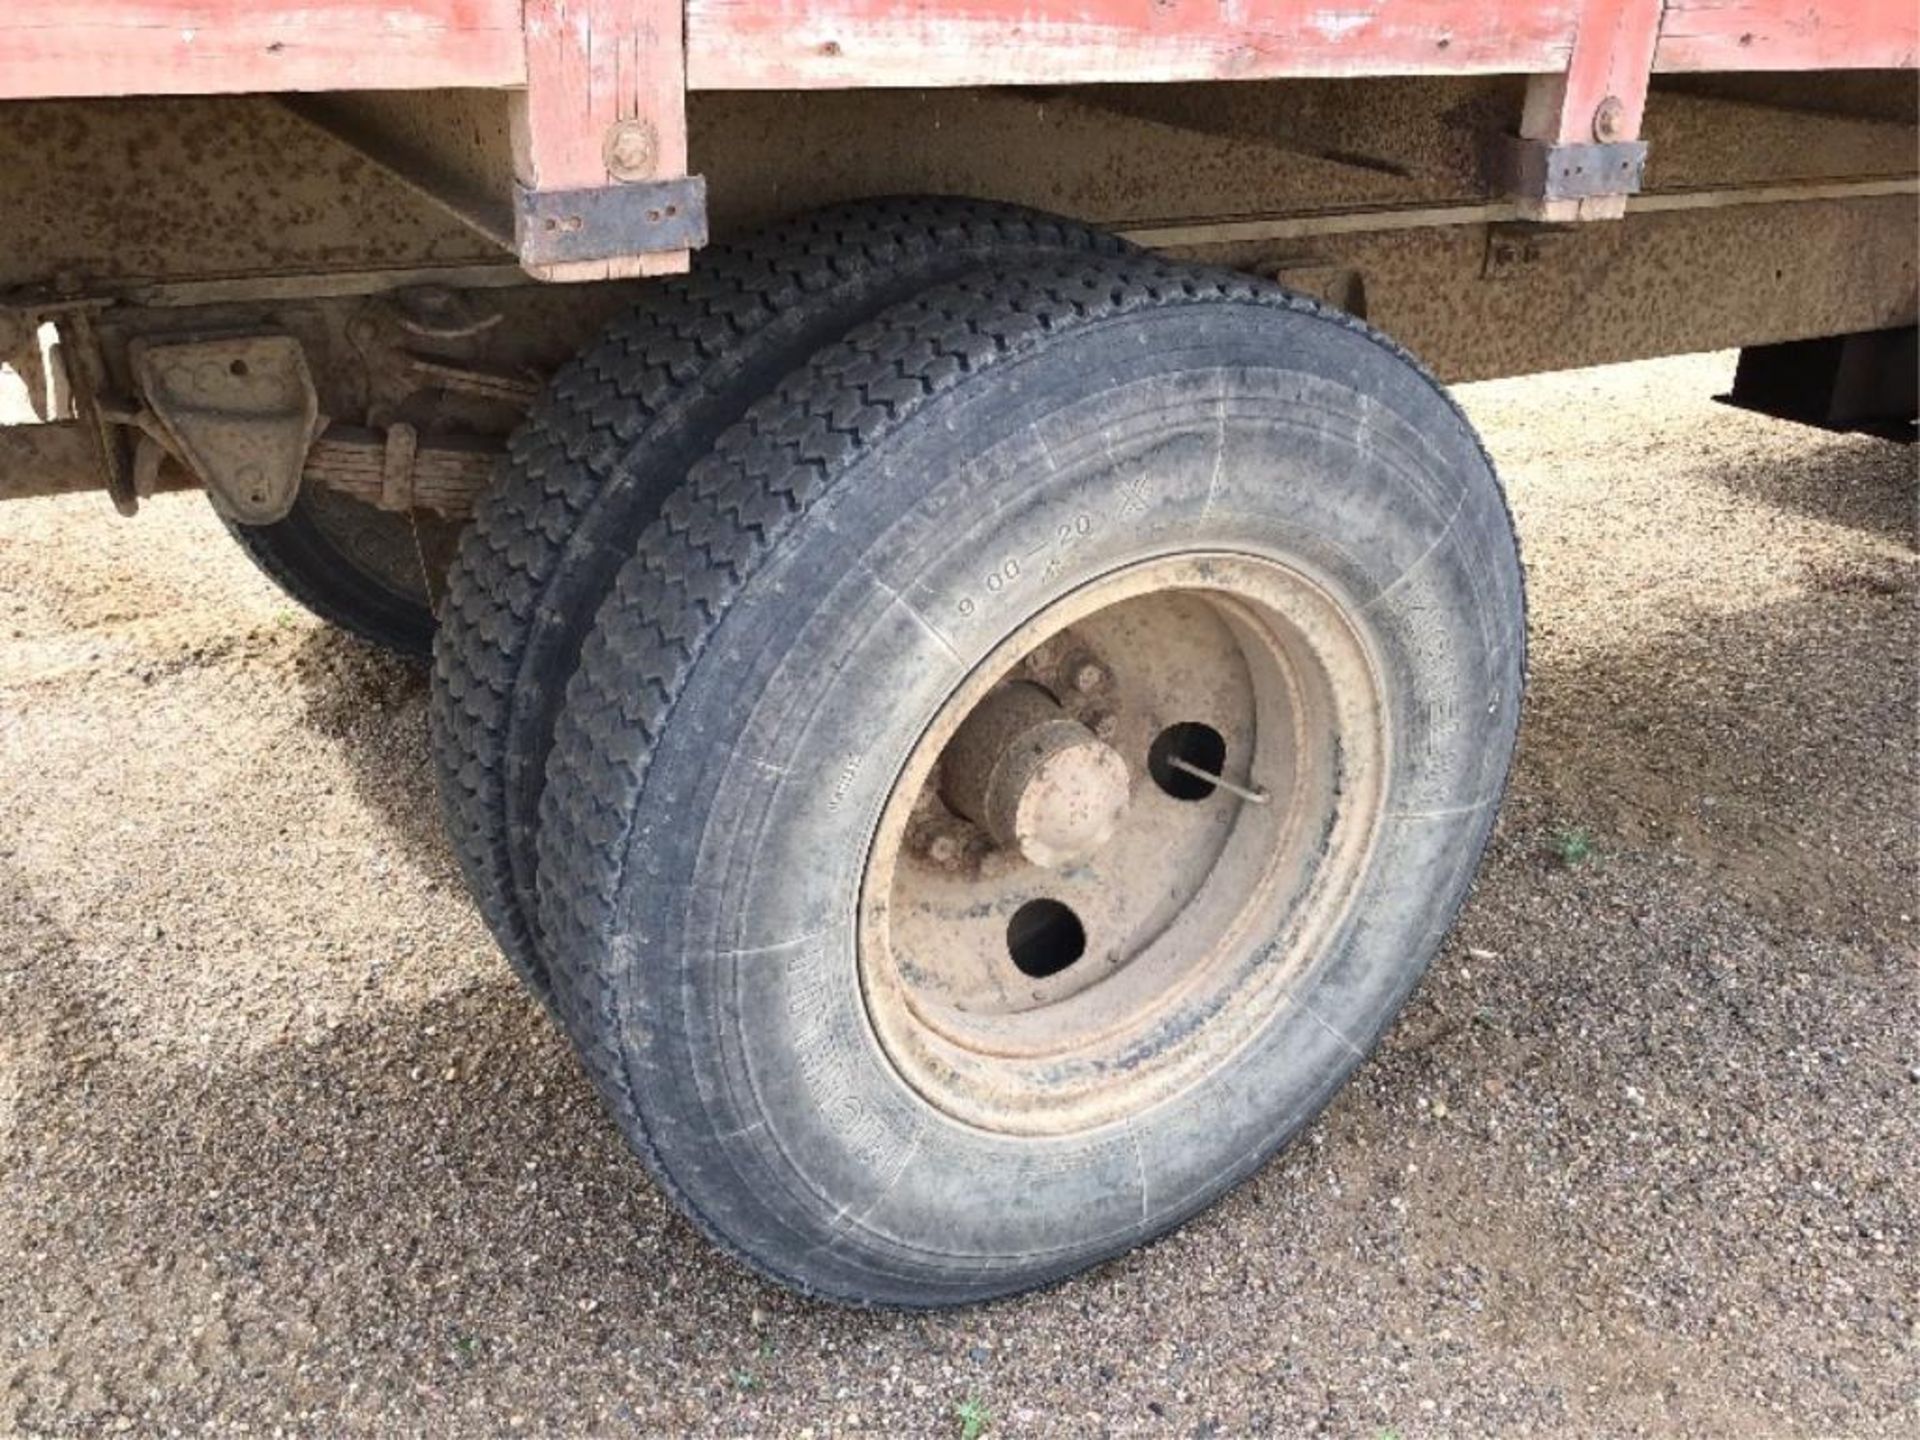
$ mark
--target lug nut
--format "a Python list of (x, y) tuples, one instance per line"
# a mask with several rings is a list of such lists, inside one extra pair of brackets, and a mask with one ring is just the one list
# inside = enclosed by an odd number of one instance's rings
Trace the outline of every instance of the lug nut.
[(1091, 693), (1101, 688), (1107, 683), (1108, 677), (1103, 667), (1093, 661), (1083, 661), (1074, 668), (1073, 675), (1073, 682), (1075, 689), (1084, 694)]
[(1011, 874), (1021, 863), (1015, 856), (1004, 850), (996, 849), (990, 851), (981, 858), (979, 873), (981, 878), (989, 881), (1002, 879)]
[(960, 841), (952, 833), (943, 832), (934, 835), (927, 845), (925, 853), (928, 859), (943, 870), (957, 869), (963, 853)]

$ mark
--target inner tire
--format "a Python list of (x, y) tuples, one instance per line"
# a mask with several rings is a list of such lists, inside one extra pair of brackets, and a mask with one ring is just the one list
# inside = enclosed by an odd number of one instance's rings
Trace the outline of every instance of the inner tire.
[[(1139, 259), (1048, 266), (961, 281), (896, 308), (824, 352), (732, 427), (636, 545), (586, 645), (559, 727), (540, 836), (542, 909), (576, 1040), (629, 1142), (672, 1197), (718, 1243), (789, 1286), (846, 1301), (919, 1307), (977, 1300), (1047, 1283), (1165, 1232), (1244, 1178), (1307, 1124), (1379, 1038), (1453, 921), (1490, 832), (1510, 760), (1524, 680), (1524, 609), (1519, 561), (1500, 486), (1471, 428), (1437, 385), (1404, 354), (1358, 323), (1253, 279)], [(1002, 1073), (1031, 1100), (1076, 1086), (1091, 1101), (1036, 1119), (977, 1099), (914, 1063), (874, 989), (875, 861), (902, 778), (950, 703), (1092, 589), (1129, 576), (1233, 599), (1232, 565), (1283, 575), (1310, 606), (1273, 594), (1307, 644), (1335, 656), (1353, 636), (1378, 703), (1330, 683), (1348, 735), (1374, 734), (1374, 750), (1326, 747), (1331, 815), (1365, 819), (1365, 835), (1237, 953), (1264, 1009), (1196, 1063), (1181, 1036), (1234, 1019), (1187, 1008), (1115, 1061), (1094, 1028), (1046, 1066)], [(1082, 937), (1043, 912), (1024, 928), (1006, 915), (1008, 946), (1038, 948), (1024, 975), (1042, 994), (1063, 957), (1070, 977)], [(1164, 1083), (1114, 1098), (1094, 1066), (1155, 1065)], [(1150, 757), (1126, 756), (1138, 805)], [(1127, 983), (1127, 966), (1081, 993)], [(1160, 756), (1212, 753), (1182, 740)]]
[(445, 567), (452, 532), (445, 522), (422, 517), (417, 534), (407, 516), (377, 509), (345, 495), (303, 487), (286, 517), (271, 524), (256, 527), (225, 520), (228, 531), (251, 561), (289, 597), (325, 621), (372, 644), (401, 655), (423, 659), (431, 653), (436, 621), (428, 595), (429, 574)]
[(824, 209), (702, 253), (689, 277), (656, 285), (645, 302), (558, 375), (534, 414), (512, 440), (503, 476), (481, 503), (453, 570), (436, 659), (431, 723), (446, 822), (475, 900), (510, 963), (537, 994), (549, 987), (537, 915), (535, 835), (554, 722), (585, 633), (620, 564), (692, 464), (752, 403), (823, 345), (897, 301), (983, 265), (1017, 264), (1050, 254), (1119, 255), (1130, 248), (1117, 237), (1018, 207), (966, 200), (889, 198)]

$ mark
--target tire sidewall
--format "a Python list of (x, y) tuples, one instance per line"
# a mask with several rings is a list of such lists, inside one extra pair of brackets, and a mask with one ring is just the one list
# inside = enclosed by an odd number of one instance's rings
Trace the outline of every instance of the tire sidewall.
[[(1305, 1126), (1367, 1050), (1407, 994), (1459, 905), (1492, 822), (1517, 721), (1522, 655), (1518, 566), (1499, 489), (1471, 431), (1423, 373), (1358, 328), (1311, 311), (1242, 302), (1170, 306), (1085, 324), (924, 404), (857, 457), (748, 581), (714, 631), (651, 758), (618, 894), (613, 981), (631, 1076), (658, 1159), (697, 1216), (793, 1284), (855, 1298), (926, 1303), (1021, 1289), (1138, 1243), (1202, 1207)], [(1292, 564), (1337, 596), (1372, 650), (1387, 699), (1388, 782), (1381, 828), (1342, 922), (1262, 1031), (1203, 1081), (1125, 1123), (1054, 1138), (998, 1136), (952, 1121), (907, 1086), (878, 1045), (859, 989), (856, 945), (859, 890), (878, 816), (915, 741), (971, 669), (1035, 611), (1134, 561), (1198, 549), (1230, 550)]]

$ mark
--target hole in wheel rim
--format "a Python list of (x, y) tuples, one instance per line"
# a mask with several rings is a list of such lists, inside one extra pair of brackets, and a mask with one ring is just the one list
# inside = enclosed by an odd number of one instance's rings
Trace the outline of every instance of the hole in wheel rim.
[(1007, 926), (1007, 948), (1016, 968), (1031, 978), (1042, 979), (1059, 973), (1081, 958), (1086, 948), (1085, 929), (1071, 907), (1056, 900), (1042, 898), (1027, 902), (1014, 913)]
[(1180, 722), (1164, 728), (1151, 744), (1148, 757), (1148, 771), (1160, 790), (1172, 798), (1185, 801), (1198, 801), (1212, 795), (1217, 787), (1211, 782), (1175, 766), (1173, 762), (1177, 760), (1215, 775), (1224, 773), (1227, 746), (1224, 737), (1212, 727), (1200, 722)]

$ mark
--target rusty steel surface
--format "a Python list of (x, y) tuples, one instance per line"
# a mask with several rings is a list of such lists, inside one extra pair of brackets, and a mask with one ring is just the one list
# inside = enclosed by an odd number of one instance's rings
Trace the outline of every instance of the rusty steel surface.
[(499, 251), (346, 148), (266, 99), (241, 98), (0, 104), (0, 155), (5, 155), (4, 206), (0, 206), (0, 300), (14, 286), (83, 287), (139, 277), (250, 276), (493, 262)]
[[(1544, 161), (1501, 169), (1530, 219), (1559, 222), (1618, 219), (1639, 172), (1632, 166), (1583, 164), (1578, 149), (1637, 140), (1654, 71), (1912, 69), (1920, 46), (1920, 16), (1906, 0), (1862, 0), (1811, 9), (1791, 0), (1686, 4), (1647, 0), (1422, 0), (1337, 13), (1312, 0), (1252, 0), (1226, 9), (1156, 0), (985, 0), (903, 7), (890, 0), (689, 0), (396, 0), (397, 8), (350, 0), (292, 9), (269, 0), (205, 0), (183, 11), (175, 0), (23, 0), (0, 16), (0, 100), (319, 91), (480, 91), (502, 96), (515, 184), (515, 248), (522, 267), (543, 281), (587, 282), (682, 273), (708, 228), (701, 179), (690, 158), (692, 92), (1049, 86), (1432, 75), (1529, 77), (1523, 109), (1502, 132), (1545, 147)], [(348, 126), (334, 130), (487, 238), (498, 239), (501, 190), (456, 192), (392, 157), (389, 136)], [(635, 207), (628, 185), (648, 190)]]
[(504, 184), (473, 181), (472, 168), (460, 159), (468, 145), (481, 142), (480, 135), (464, 129), (458, 134), (431, 128), (434, 117), (444, 113), (440, 107), (406, 102), (398, 106), (371, 104), (358, 94), (278, 96), (276, 100), (288, 113), (314, 127), (506, 253), (512, 253), (513, 220), (509, 195)]
[[(711, 175), (715, 234), (723, 239), (812, 205), (882, 193), (961, 193), (1013, 201), (1103, 224), (1173, 254), (1275, 275), (1387, 329), (1447, 378), (1478, 378), (1659, 354), (1887, 328), (1912, 319), (1916, 128), (1911, 75), (1708, 76), (1656, 81), (1645, 110), (1646, 186), (1614, 228), (1517, 227), (1485, 175), (1487, 139), (1508, 129), (1526, 101), (1526, 82), (1510, 76), (1126, 86), (1049, 90), (695, 95), (690, 114), (692, 163)], [(441, 201), (509, 192), (514, 172), (506, 104), (494, 92), (339, 95), (288, 106), (252, 97), (86, 104), (0, 104), (0, 137), (13, 203), (0, 208), (0, 330), (30, 371), (33, 323), (58, 308), (87, 307), (99, 336), (106, 389), (132, 393), (123, 358), (129, 341), (284, 329), (302, 341), (325, 414), (346, 427), (414, 423), (424, 451), (463, 453), (469, 439), (503, 435), (553, 368), (645, 284), (540, 287)], [(463, 460), (423, 486), (440, 514), (465, 514), (471, 466)], [(0, 456), (5, 494), (67, 487), (66, 469), (24, 474), (18, 444)], [(338, 137), (378, 138), (390, 168), (422, 167), (434, 186), (404, 181)], [(134, 456), (120, 456), (122, 500), (135, 500)], [(420, 312), (422, 295), (482, 320)]]
[[(1383, 706), (1362, 625), (1307, 576), (1271, 561), (1207, 553), (1142, 561), (1078, 591), (1024, 623), (958, 687), (906, 759), (872, 839), (861, 899), (859, 965), (876, 1036), (905, 1081), (954, 1118), (1006, 1133), (1060, 1133), (1117, 1118), (1175, 1092), (1223, 1058), (1284, 998), (1295, 966), (1339, 916), (1374, 836), (1383, 767)], [(1050, 756), (1054, 729), (1098, 769), (1085, 792), (1035, 781), (1022, 748), (1036, 740)], [(994, 809), (995, 772), (1013, 775), (1013, 795), (1043, 830), (1058, 825), (1072, 854), (1039, 849), (1008, 820), (971, 823), (967, 809)], [(1233, 785), (1155, 770), (1185, 731), (1205, 732), (1219, 746), (1204, 774), (1233, 773)], [(1074, 810), (1090, 801), (1103, 812), (1091, 828)]]
[[(1526, 86), (1513, 76), (1105, 87), (1047, 91), (912, 91), (813, 95), (723, 94), (695, 96), (690, 109), (690, 163), (709, 178), (712, 232), (719, 239), (809, 206), (882, 193), (953, 193), (1008, 200), (1120, 227), (1197, 220), (1375, 210), (1492, 199), (1483, 171), (1488, 140), (1517, 124)], [(142, 283), (352, 274), (371, 289), (381, 270), (502, 265), (500, 249), (362, 153), (271, 100), (238, 97), (87, 104), (0, 104), (0, 152), (9, 155), (8, 206), (0, 209), (0, 292), (23, 285), (122, 289)], [(1782, 89), (1698, 95), (1699, 78), (1655, 88), (1646, 115), (1648, 191), (1720, 189), (1786, 181), (1914, 174), (1913, 88), (1898, 119), (1899, 88), (1871, 75), (1784, 79)], [(363, 139), (378, 136), (398, 169), (418, 170), (458, 197), (511, 196), (512, 157), (505, 101), (483, 91), (333, 96), (301, 102), (301, 112)], [(1843, 110), (1848, 95), (1864, 95), (1861, 114)]]
[[(1169, 254), (1269, 275), (1365, 317), (1402, 341), (1446, 380), (1464, 380), (1888, 328), (1912, 323), (1916, 313), (1914, 236), (1920, 203), (1908, 193), (1863, 198), (1631, 213), (1619, 227), (1562, 228), (1488, 222), (1271, 238), (1228, 238), (1164, 244)], [(343, 333), (364, 302), (320, 302), (312, 324), (299, 324), (329, 416), (404, 415), (407, 395), (423, 392), (494, 407), (503, 434), (529, 390), (614, 307), (630, 302), (613, 286), (495, 291), (507, 320), (455, 362), (417, 355), (420, 339), (376, 320), (371, 355), (356, 350)], [(0, 444), (0, 495), (28, 495), (76, 488), (71, 465), (39, 463), (33, 446)], [(419, 484), (428, 505), (446, 515), (465, 515), (488, 473), (485, 460), (462, 456)], [(135, 334), (204, 319), (193, 311), (107, 311), (111, 324)], [(259, 322), (258, 309), (231, 307), (213, 313), (224, 322)], [(329, 460), (316, 480), (359, 471)], [(277, 305), (274, 316), (298, 321), (301, 311)]]
[(1180, 247), (1173, 254), (1283, 277), (1305, 260), (1319, 276), (1361, 277), (1364, 314), (1452, 382), (1907, 325), (1916, 317), (1915, 229), (1920, 228), (1920, 201), (1911, 193), (1874, 198), (1630, 214), (1619, 226), (1577, 228), (1475, 225), (1297, 240), (1231, 242)]

